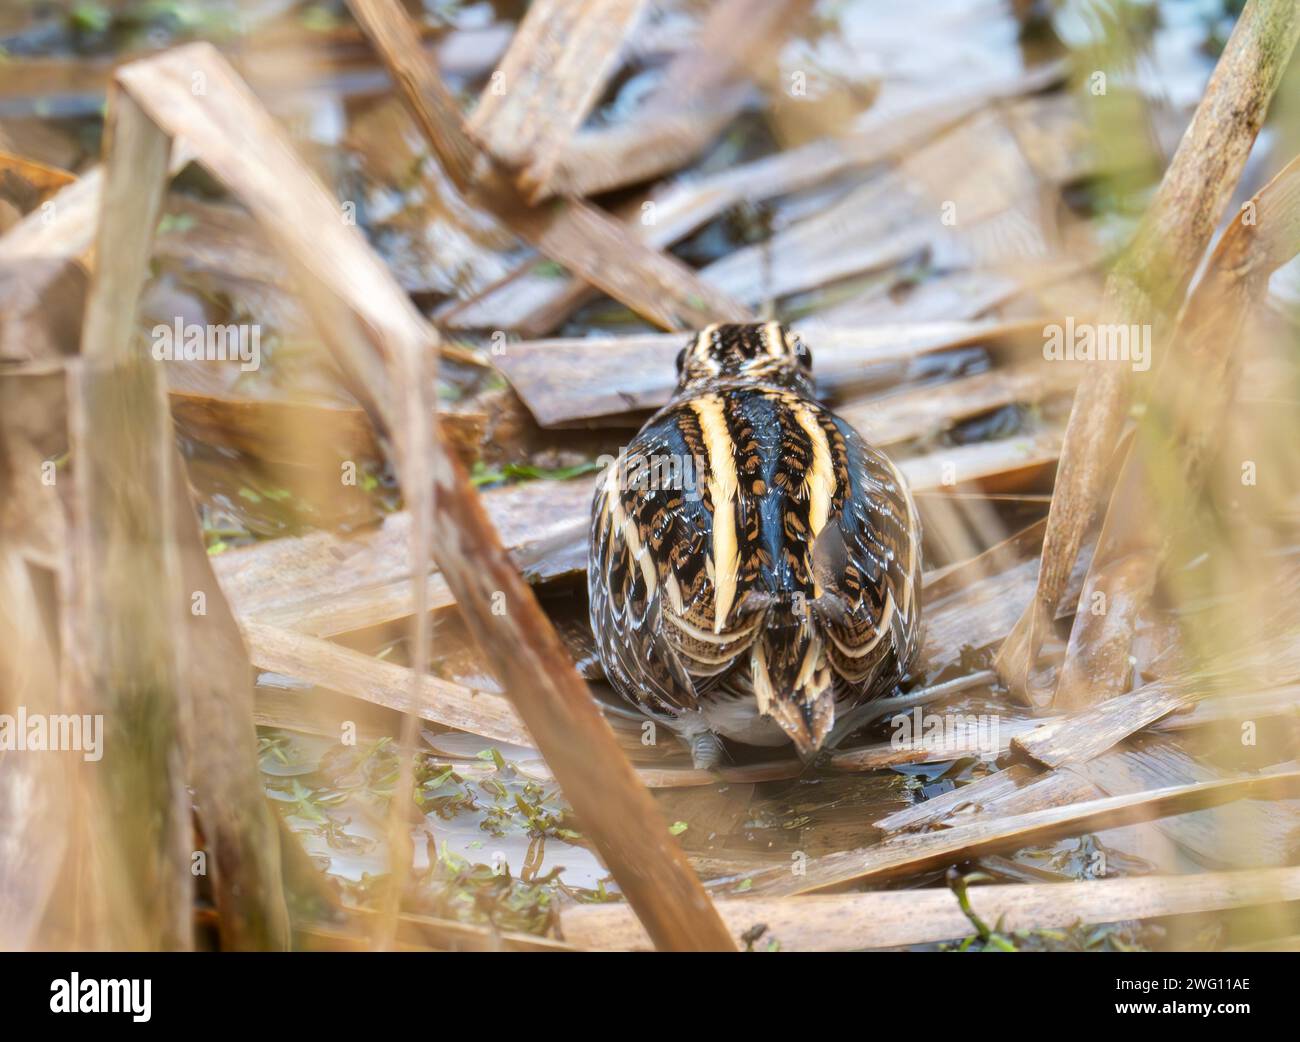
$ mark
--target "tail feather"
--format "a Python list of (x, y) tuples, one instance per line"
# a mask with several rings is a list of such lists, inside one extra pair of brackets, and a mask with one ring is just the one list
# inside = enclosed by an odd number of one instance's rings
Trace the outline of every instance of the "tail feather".
[(810, 619), (791, 618), (780, 623), (769, 619), (769, 625), (751, 651), (750, 665), (753, 689), (760, 713), (771, 717), (791, 739), (802, 757), (810, 757), (818, 751), (834, 724), (834, 682), (821, 637)]

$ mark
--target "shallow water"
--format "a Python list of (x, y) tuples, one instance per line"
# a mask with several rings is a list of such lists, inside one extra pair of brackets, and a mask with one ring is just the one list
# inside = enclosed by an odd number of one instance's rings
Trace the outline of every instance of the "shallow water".
[[(581, 836), (535, 750), (492, 746), (476, 736), (426, 730), (422, 733), (411, 906), (520, 929), (545, 929), (555, 904), (617, 889)], [(881, 81), (925, 82), (981, 70), (1002, 72), (1069, 52), (1083, 56), (1098, 46), (1097, 21), (1088, 4), (1061, 3), (1021, 32), (1004, 5), (980, 5), (982, 17), (968, 21), (970, 4), (942, 2), (919, 7), (862, 1), (817, 5), (810, 26), (780, 50), (774, 75), (813, 72), (813, 107), (748, 108), (680, 177), (683, 184), (838, 132), (874, 103)], [(360, 227), (425, 313), (486, 289), (532, 255), (515, 237), (457, 198), (433, 170), (424, 145), (394, 103), (380, 103), (341, 71), (299, 96), (273, 98), (291, 118), (295, 139), (333, 190), (356, 203)], [(970, 757), (859, 775), (814, 768), (791, 780), (657, 790), (666, 819), (704, 877), (724, 892), (743, 892), (747, 872), (868, 843), (879, 837), (871, 821), (975, 781), (991, 768)], [(80, 170), (99, 152), (104, 76), (95, 63), (109, 56), (198, 37), (226, 40), (236, 28), (229, 3), (177, 3), (132, 19), (132, 5), (57, 4), (0, 16), (0, 45), (11, 58), (49, 59), (50, 89), (35, 97), (0, 69), (0, 112), (18, 147), (42, 148), (44, 161)], [(369, 901), (389, 871), (384, 825), (397, 769), (391, 742), (367, 739), (351, 747), (314, 735), (263, 727), (259, 733), (265, 788), (312, 858), (359, 902)], [(237, 226), (222, 252), (192, 257), (181, 247), (159, 260), (147, 300), (162, 314), (182, 313), (207, 322), (254, 313), (269, 343), (264, 368), (247, 378), (197, 369), (179, 374), (173, 387), (256, 400), (348, 404), (325, 365), (307, 317), (295, 313), (279, 273), (236, 262), (243, 247), (256, 259), (266, 248)], [(377, 456), (361, 460), (357, 485), (324, 489), (312, 467), (260, 458), (210, 435), (182, 439), (211, 551), (322, 528), (347, 532), (365, 527), (401, 505), (392, 477)], [(491, 375), (454, 363), (443, 366), (439, 399), (487, 416), (482, 483), (505, 483), (537, 466), (579, 466), (622, 438), (617, 430), (564, 438), (538, 430)], [(1153, 94), (1152, 137), (1161, 138), (1202, 88), (1228, 4), (1137, 4), (1160, 18), (1160, 28), (1137, 42), (1132, 82)], [(699, 269), (771, 238), (850, 195), (862, 182), (861, 169), (825, 184), (725, 210), (672, 246), (674, 256)], [(951, 259), (922, 252), (773, 299), (770, 255), (753, 294), (757, 305), (784, 319), (814, 318), (847, 302), (894, 303), (960, 268)], [(1020, 851), (987, 871), (999, 878), (1089, 878), (1101, 857), (1110, 875), (1151, 870), (1131, 829)], [(1105, 166), (1059, 187), (1075, 217), (1096, 222), (1103, 243), (1126, 234), (1152, 183), (1145, 168), (1117, 173)], [(669, 12), (652, 26), (659, 42), (618, 75), (591, 117), (589, 129), (618, 124), (661, 84), (675, 34), (689, 31), (690, 18)], [(899, 446), (898, 455), (1001, 438), (1033, 429), (1043, 415), (1011, 404), (957, 423), (928, 443)], [(497, 688), (479, 653), (451, 625), (436, 631), (431, 671), (483, 691)], [(905, 379), (917, 387), (987, 370), (990, 353), (980, 346), (926, 357)], [(557, 333), (632, 332), (646, 325), (625, 308), (602, 297), (574, 310)], [(430, 25), (478, 29), (518, 14), (519, 4), (424, 4)], [(185, 241), (187, 206), (214, 201), (213, 186), (191, 172), (179, 180), (160, 239)], [(988, 508), (993, 523), (1009, 533), (1046, 510), (1028, 497)], [(347, 42), (328, 5), (314, 5), (316, 23), (290, 27), (330, 46)], [(944, 712), (969, 713), (1006, 706), (999, 693), (976, 689), (943, 706)], [(583, 624), (583, 595), (568, 590), (546, 600), (557, 622)], [(355, 642), (402, 663), (405, 645), (369, 633)], [(865, 371), (860, 381), (835, 390), (845, 399), (883, 388)], [(249, 24), (287, 5), (267, 1), (242, 7)], [(482, 76), (453, 77), (452, 87), (472, 95)], [(953, 668), (961, 673), (986, 664), (974, 651)], [(880, 723), (859, 740), (886, 741), (889, 726)], [(463, 339), (482, 348), (490, 331), (470, 331)], [(927, 545), (935, 567), (955, 555)], [(601, 202), (615, 209), (631, 193), (615, 193)], [(895, 885), (934, 884), (933, 872)]]

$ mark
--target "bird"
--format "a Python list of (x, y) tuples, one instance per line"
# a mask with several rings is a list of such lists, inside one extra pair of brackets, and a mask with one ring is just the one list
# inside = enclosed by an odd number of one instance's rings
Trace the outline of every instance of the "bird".
[(921, 641), (922, 531), (908, 484), (896, 464), (815, 397), (810, 348), (779, 322), (710, 325), (697, 333), (677, 356), (677, 389), (597, 479), (589, 533), (588, 585), (590, 622), (603, 669), (613, 688), (645, 718), (665, 724), (687, 744), (696, 768), (719, 768), (730, 754), (723, 739), (743, 746), (792, 747), (805, 764), (814, 759), (845, 712), (895, 689), (914, 663)]

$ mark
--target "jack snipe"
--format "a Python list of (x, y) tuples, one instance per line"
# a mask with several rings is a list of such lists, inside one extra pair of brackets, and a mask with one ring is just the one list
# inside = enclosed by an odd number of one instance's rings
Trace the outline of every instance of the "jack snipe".
[(666, 724), (689, 741), (698, 766), (714, 766), (722, 753), (718, 735), (747, 745), (793, 744), (808, 759), (822, 746), (838, 714), (890, 690), (912, 663), (920, 644), (921, 538), (918, 516), (905, 481), (891, 461), (813, 397), (811, 354), (798, 338), (775, 323), (715, 326), (700, 332), (678, 357), (679, 384), (672, 400), (648, 422), (603, 477), (594, 500), (589, 555), (590, 617), (605, 671), (614, 687), (645, 714)]

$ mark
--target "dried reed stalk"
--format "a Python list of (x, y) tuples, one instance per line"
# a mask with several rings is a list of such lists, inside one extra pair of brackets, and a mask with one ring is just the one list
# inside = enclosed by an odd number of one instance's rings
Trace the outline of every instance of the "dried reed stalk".
[[(233, 620), (213, 577), (189, 496), (168, 416), (155, 415), (156, 398), (165, 393), (156, 368), (138, 352), (134, 326), (154, 230), (175, 149), (126, 93), (115, 90), (113, 99), (127, 130), (111, 135), (96, 251), (114, 264), (95, 268), (83, 339), (84, 370), (74, 374), (73, 429), (90, 438), (75, 470), (90, 525), (129, 507), (124, 526), (82, 544), (97, 556), (82, 559), (86, 578), (70, 580), (102, 598), (95, 610), (111, 613), (112, 597), (126, 602), (119, 611), (125, 624), (139, 623), (133, 590), (156, 598), (175, 646), (175, 676), (150, 697), (167, 690), (181, 695), (173, 716), (162, 706), (156, 712), (158, 728), (173, 726), (186, 751), (183, 772), (191, 784), (209, 849), (205, 851), (224, 946), (231, 949), (287, 948), (288, 922), (281, 887), (277, 833), (261, 787), (255, 752), (249, 665)], [(168, 572), (150, 579), (147, 567), (129, 565), (152, 537), (139, 529), (142, 510), (155, 513), (164, 549), (149, 552)], [(188, 906), (192, 864), (188, 799), (181, 789), (182, 880), (175, 885)], [(123, 471), (122, 456), (156, 468), (143, 483)], [(150, 777), (158, 765), (145, 755), (135, 768)], [(151, 450), (141, 453), (124, 439), (148, 438)], [(107, 430), (115, 422), (125, 428), (140, 424), (141, 435)], [(101, 546), (104, 535), (125, 545)], [(101, 507), (106, 496), (115, 508)], [(139, 642), (147, 653), (151, 640)]]
[(255, 666), (443, 725), (480, 735), (488, 739), (518, 745), (534, 744), (508, 700), (492, 693), (475, 690), (431, 676), (420, 676), (415, 685), (418, 696), (411, 698), (414, 671), (316, 637), (247, 620), (241, 626)]
[(579, 198), (648, 180), (686, 164), (698, 155), (737, 114), (754, 92), (746, 85), (745, 76), (771, 81), (777, 47), (809, 7), (807, 0), (726, 0), (711, 6), (694, 45), (676, 57), (663, 74), (662, 86), (649, 98), (641, 110), (617, 126), (582, 133), (525, 172), (522, 182), (534, 203), (556, 194)]
[(1196, 811), (1246, 798), (1279, 799), (1294, 797), (1300, 790), (1300, 771), (1292, 770), (1241, 778), (1230, 778), (1154, 789), (1060, 806), (958, 826), (936, 832), (896, 835), (874, 846), (837, 852), (809, 860), (799, 876), (786, 867), (755, 873), (750, 893), (756, 896), (804, 894), (856, 881), (879, 881), (951, 864), (988, 853), (1004, 852), (1060, 838)]
[[(26, 952), (48, 941), (48, 926), (43, 927), (54, 901), (72, 830), (53, 823), (75, 821), (73, 773), (65, 756), (5, 754), (0, 772), (0, 950)], [(20, 705), (30, 714), (58, 714), (58, 669), (53, 631), (44, 619), (51, 605), (43, 604), (33, 567), (14, 544), (6, 540), (0, 550), (0, 625), (7, 637), (0, 645), (0, 712), (16, 717)], [(0, 470), (18, 461), (0, 428)]]
[(511, 168), (532, 164), (528, 177), (544, 182), (557, 157), (598, 100), (630, 35), (646, 6), (644, 0), (598, 0), (578, 5), (562, 0), (542, 0), (531, 4), (473, 113), (467, 129), (490, 152)]
[[(506, 689), (584, 827), (657, 943), (666, 948), (731, 948), (731, 941), (646, 790), (641, 786), (541, 608), (509, 560), (461, 466), (434, 433), (429, 392), (438, 339), (354, 227), (341, 220), (337, 204), (297, 158), (281, 132), (212, 46), (193, 44), (120, 70), (119, 79), (159, 125), (186, 134), (202, 164), (241, 198), (283, 256), (325, 342), (392, 453), (412, 510), (436, 510), (436, 558), (473, 636), (484, 649), (509, 648), (511, 653), (494, 657)], [(418, 517), (413, 521), (412, 560), (417, 618), (422, 621), (427, 532)], [(390, 905), (380, 940), (393, 938), (395, 908)], [(417, 640), (415, 682), (428, 653)], [(264, 160), (254, 167), (244, 160), (250, 150)], [(195, 73), (200, 75), (206, 92), (192, 92)]]
[[(1242, 12), (1188, 128), (1133, 243), (1107, 279), (1100, 317), (1102, 325), (1154, 325), (1156, 346), (1167, 344), (1166, 327), (1182, 298), (1237, 181), (1300, 32), (1300, 17), (1294, 0), (1251, 0)], [(1085, 533), (1095, 514), (1127, 406), (1130, 381), (1126, 362), (1098, 363), (1077, 392), (1067, 432), (1045, 538), (1036, 596), (1002, 647), (996, 666), (1004, 681), (1019, 697), (1041, 700), (1043, 695), (1031, 692), (1032, 670)]]
[[(1081, 595), (1055, 697), (1055, 705), (1066, 710), (1082, 707), (1125, 690), (1131, 673), (1130, 648), (1139, 619), (1147, 611), (1170, 540), (1162, 533), (1178, 525), (1194, 506), (1206, 466), (1224, 426), (1241, 375), (1243, 326), (1266, 293), (1270, 274), (1300, 251), (1300, 158), (1296, 158), (1247, 204), (1223, 235), (1182, 316), (1136, 438), (1127, 455), (1114, 486), (1089, 575)], [(1157, 490), (1153, 469), (1161, 469), (1167, 460), (1174, 465), (1162, 469)]]
[[(1300, 868), (1275, 869), (1061, 883), (972, 886), (967, 891), (973, 913), (1004, 935), (1015, 932), (1200, 913), (1300, 899)], [(832, 894), (784, 898), (726, 899), (716, 902), (721, 916), (738, 939), (760, 924), (765, 926), (757, 947), (776, 941), (782, 951), (842, 951), (903, 946), (959, 939), (975, 932), (951, 889), (930, 888), (856, 894)], [(563, 912), (561, 929), (566, 942), (580, 948), (604, 950), (646, 950), (650, 942), (626, 907), (618, 905), (577, 906)]]
[(80, 866), (89, 889), (95, 935), (83, 940), (88, 947), (189, 949), (192, 893), (190, 805), (183, 762), (185, 650), (175, 623), (188, 611), (175, 541), (174, 466), (170, 420), (159, 370), (138, 349), (135, 338), (139, 296), (148, 273), (149, 246), (165, 189), (170, 140), (129, 97), (119, 90), (110, 102), (107, 162), (96, 237), (96, 252), (115, 261), (98, 267), (91, 282), (82, 335), (82, 367), (73, 373), (68, 397), (76, 495), (65, 584), (63, 651), (70, 666), (61, 679), (67, 711), (103, 715), (103, 759), (80, 770), (91, 812), (86, 818), (89, 859)]
[[(685, 342), (681, 334), (637, 334), (622, 336), (550, 339), (507, 343), (494, 361), (542, 427), (563, 426), (626, 416), (630, 410), (651, 410), (667, 403), (676, 385), (674, 358)], [(859, 385), (904, 381), (913, 367), (938, 352), (999, 343), (1031, 329), (1041, 329), (1041, 323), (964, 321), (890, 324), (871, 327), (806, 327), (796, 322), (792, 328), (805, 334), (816, 356), (815, 373), (820, 392), (846, 395)]]
[[(797, 193), (847, 173), (904, 154), (978, 110), (991, 99), (1040, 89), (1060, 77), (1062, 66), (1052, 65), (952, 87), (921, 89), (906, 86), (884, 92), (843, 137), (824, 138), (708, 175), (686, 177), (660, 185), (616, 211), (631, 231), (653, 247), (663, 249), (740, 203), (756, 204), (780, 196)], [(438, 317), (449, 326), (468, 328), (498, 326), (516, 330), (525, 337), (542, 337), (561, 325), (570, 314), (597, 293), (585, 280), (548, 278), (534, 271), (538, 262), (532, 260), (506, 278), (465, 301), (449, 303)], [(641, 135), (647, 128), (640, 124), (634, 144), (655, 164), (664, 161)], [(636, 174), (623, 160), (630, 147), (619, 153), (607, 178)], [(593, 177), (590, 165), (575, 174)], [(943, 309), (943, 317), (955, 317), (949, 309)], [(580, 195), (580, 183), (570, 189)]]
[(421, 47), (412, 20), (396, 0), (348, 0), (351, 9), (386, 64), (406, 104), (448, 176), (469, 200), (491, 212), (497, 219), (549, 257), (663, 328), (694, 328), (719, 320), (749, 318), (749, 312), (698, 277), (686, 266), (649, 247), (606, 213), (575, 199), (533, 209), (521, 195), (508, 174), (491, 157), (482, 152), (466, 132), (455, 101)]

